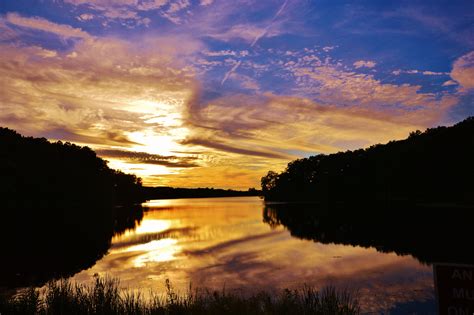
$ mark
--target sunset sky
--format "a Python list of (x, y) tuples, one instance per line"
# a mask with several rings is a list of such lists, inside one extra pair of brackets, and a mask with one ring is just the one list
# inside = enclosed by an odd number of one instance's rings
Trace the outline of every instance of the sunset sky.
[(280, 171), (293, 159), (321, 153), (330, 153), (404, 138), (413, 130), (454, 123), (474, 114), (474, 1), (411, 1), (220, 0), (0, 0), (0, 126), (14, 129), (25, 135), (72, 142), (89, 146), (109, 162), (109, 166), (140, 175), (146, 185), (167, 185), (183, 187), (215, 187), (245, 189), (259, 186), (260, 178), (270, 170)]

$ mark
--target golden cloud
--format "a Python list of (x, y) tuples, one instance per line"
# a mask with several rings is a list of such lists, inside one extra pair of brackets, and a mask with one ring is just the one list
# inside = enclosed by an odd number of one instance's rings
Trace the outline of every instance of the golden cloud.
[[(41, 18), (27, 18), (14, 14), (0, 19), (0, 26), (17, 25), (18, 29), (9, 28), (9, 35), (21, 39), (23, 29), (33, 29), (54, 34), (60, 38), (76, 38), (68, 49), (56, 50), (21, 43), (0, 44), (0, 123), (24, 134), (77, 142), (90, 145), (111, 159), (111, 165), (143, 176), (146, 184), (167, 184), (186, 187), (205, 186), (236, 188), (258, 187), (260, 178), (270, 169), (281, 170), (289, 160), (302, 156), (357, 148), (406, 137), (410, 131), (431, 126), (443, 120), (446, 113), (458, 101), (455, 96), (421, 93), (420, 86), (385, 84), (369, 75), (342, 70), (336, 65), (322, 63), (317, 57), (301, 58), (306, 62), (283, 65), (297, 80), (296, 94), (305, 96), (276, 95), (271, 93), (239, 94), (226, 94), (210, 101), (203, 101), (200, 95), (205, 93), (193, 66), (200, 51), (207, 51), (202, 43), (191, 38), (177, 35), (172, 37), (142, 36), (135, 40), (91, 36), (82, 30), (50, 22)], [(452, 77), (466, 88), (470, 87), (468, 72), (470, 56), (455, 62)], [(246, 76), (235, 73), (233, 79), (253, 83), (259, 89), (257, 82), (250, 82)]]
[(474, 89), (474, 51), (469, 53), (462, 56), (455, 61), (453, 68), (451, 72), (451, 76), (455, 81), (459, 83), (461, 92), (466, 92), (467, 90)]

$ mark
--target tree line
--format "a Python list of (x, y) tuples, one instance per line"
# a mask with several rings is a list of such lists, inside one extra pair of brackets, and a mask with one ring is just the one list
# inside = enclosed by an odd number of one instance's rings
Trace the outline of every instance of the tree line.
[(88, 147), (83, 147), (67, 142), (50, 142), (44, 138), (24, 137), (12, 130), (5, 128), (0, 128), (0, 195), (5, 208), (29, 207), (31, 202), (36, 207), (50, 207), (58, 205), (62, 207), (66, 203), (70, 205), (78, 205), (90, 203), (107, 205), (130, 204), (143, 201), (141, 194), (142, 181), (139, 177), (108, 168), (107, 162), (97, 156), (95, 152)]
[(314, 202), (326, 205), (362, 203), (372, 202), (379, 203), (443, 203), (474, 204), (474, 183), (472, 179), (474, 172), (474, 117), (471, 117), (451, 127), (430, 128), (423, 132), (418, 130), (411, 133), (407, 139), (398, 141), (391, 141), (385, 145), (379, 144), (367, 148), (326, 155), (322, 154), (295, 160), (289, 163), (284, 171), (280, 173), (270, 171), (261, 180), (262, 191), (266, 201), (291, 201)]
[(10, 129), (0, 128), (0, 242), (2, 249), (2, 268), (0, 268), (0, 287), (14, 287), (35, 284), (40, 285), (49, 279), (71, 275), (83, 269), (91, 266), (108, 251), (113, 235), (135, 227), (143, 216), (143, 210), (139, 204), (143, 201), (141, 180), (135, 176), (112, 169), (88, 147), (82, 147), (66, 142), (50, 142), (43, 138), (24, 137)]

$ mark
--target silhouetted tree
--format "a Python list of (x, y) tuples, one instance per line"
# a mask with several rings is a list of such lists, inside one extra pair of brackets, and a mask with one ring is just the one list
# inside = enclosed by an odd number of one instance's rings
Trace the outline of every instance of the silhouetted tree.
[(474, 182), (472, 178), (474, 169), (474, 118), (469, 118), (451, 127), (441, 127), (412, 132), (406, 140), (392, 141), (384, 145), (377, 144), (368, 148), (300, 159), (290, 162), (285, 170), (279, 174), (270, 171), (261, 181), (263, 194), (266, 200), (297, 201), (310, 201), (328, 204), (363, 202), (388, 202), (437, 203), (441, 202), (474, 203)]
[(23, 137), (14, 131), (0, 127), (0, 239), (2, 251), (2, 268), (0, 268), (0, 287), (7, 286), (28, 285), (34, 283), (39, 284), (51, 278), (70, 275), (92, 265), (107, 252), (113, 235), (128, 228), (133, 228), (143, 215), (142, 207), (131, 205), (143, 202), (141, 180), (133, 175), (110, 169), (105, 161), (100, 158), (89, 148), (59, 141), (52, 143), (43, 138)]

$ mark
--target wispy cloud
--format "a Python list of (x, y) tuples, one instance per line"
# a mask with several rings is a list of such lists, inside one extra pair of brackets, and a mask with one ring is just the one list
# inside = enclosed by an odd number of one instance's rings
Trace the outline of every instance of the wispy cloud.
[[(258, 42), (259, 40), (267, 35), (272, 27), (274, 26), (277, 19), (284, 11), (289, 1), (290, 0), (285, 0), (271, 20), (264, 28), (258, 28), (254, 26), (248, 25), (240, 25), (237, 27), (234, 26), (226, 36), (233, 36), (232, 34), (237, 37), (242, 37), (244, 33), (252, 37), (253, 35), (253, 39), (250, 44), (250, 48), (254, 47)], [(223, 85), (230, 75), (236, 71), (241, 64), (241, 60), (239, 60), (224, 76), (220, 84)], [(272, 35), (280, 33), (278, 31)], [(222, 35), (219, 36), (223, 39)]]
[[(201, 49), (200, 42), (174, 37), (153, 37), (143, 38), (140, 44), (112, 37), (95, 37), (81, 30), (34, 17), (28, 18), (15, 14), (6, 16), (8, 22), (22, 27), (15, 30), (17, 38), (22, 38), (24, 28), (40, 30), (63, 37), (82, 38), (66, 50), (55, 50), (15, 43), (0, 45), (0, 83), (2, 87), (0, 98), (0, 122), (25, 134), (77, 142), (95, 147), (109, 145), (139, 152), (133, 155), (118, 151), (101, 151), (121, 160), (136, 163), (145, 163), (177, 168), (197, 166), (192, 158), (177, 157), (173, 158), (164, 154), (180, 148), (175, 141), (185, 137), (186, 133), (180, 113), (195, 89), (193, 70), (184, 66), (187, 56)], [(167, 145), (153, 150), (148, 142), (157, 140)], [(139, 149), (149, 150), (148, 155)]]
[(196, 167), (199, 165), (196, 163), (197, 157), (191, 156), (166, 156), (141, 152), (131, 151), (112, 149), (100, 149), (96, 150), (97, 155), (107, 158), (117, 158), (129, 161), (133, 163), (148, 164), (152, 164), (161, 165), (174, 168), (183, 168)]
[(221, 85), (223, 85), (225, 82), (233, 72), (235, 72), (241, 64), (243, 62), (240, 60), (238, 61), (237, 61), (233, 67), (227, 72), (226, 73), (221, 81)]
[(268, 32), (270, 29), (274, 24), (277, 18), (282, 14), (285, 9), (287, 5), (289, 0), (285, 0), (277, 12), (273, 17), (271, 21), (261, 32), (256, 35), (250, 46), (252, 47), (256, 45), (259, 40), (263, 37), (265, 37)]
[[(150, 19), (142, 14), (144, 12), (153, 11), (158, 12), (159, 16), (168, 20), (174, 23), (181, 23), (182, 18), (178, 15), (187, 8), (191, 6), (191, 2), (188, 0), (146, 0), (142, 1), (130, 0), (113, 1), (107, 0), (94, 0), (90, 1), (82, 0), (65, 0), (63, 2), (76, 6), (90, 10), (94, 10), (95, 16), (99, 16), (106, 19), (110, 22), (117, 21), (124, 21), (128, 20), (135, 21), (135, 23), (126, 25), (131, 26), (147, 25), (150, 23)], [(78, 16), (80, 19), (83, 14)], [(206, 4), (211, 4), (211, 2)]]
[(418, 70), (414, 69), (406, 70), (398, 69), (392, 71), (392, 74), (397, 75), (397, 76), (401, 74), (416, 74), (421, 75), (436, 76), (449, 75), (449, 72), (440, 72), (425, 70)]
[(178, 0), (65, 0), (47, 2), (51, 15), (37, 9), (25, 10), (21, 6), (0, 16), (0, 123), (26, 134), (76, 142), (92, 146), (115, 167), (143, 176), (147, 184), (187, 186), (215, 186), (241, 188), (258, 185), (259, 178), (270, 169), (279, 170), (295, 157), (357, 148), (404, 137), (411, 131), (451, 121), (453, 112), (466, 107), (474, 89), (472, 38), (471, 12), (454, 3), (448, 13), (432, 3), (430, 11), (416, 12), (417, 4), (378, 9), (369, 4), (347, 5), (331, 2), (317, 4), (298, 0), (246, 1)]
[(353, 65), (356, 69), (363, 68), (363, 67), (370, 68), (374, 68), (376, 66), (376, 62), (367, 60), (360, 60), (355, 62), (354, 61)]
[(56, 34), (56, 35), (68, 38), (73, 37), (86, 39), (90, 39), (92, 36), (80, 29), (72, 27), (68, 25), (54, 23), (40, 17), (34, 17), (30, 18), (24, 17), (16, 13), (8, 13), (6, 16), (5, 21), (16, 26), (47, 32)]
[(181, 140), (181, 144), (188, 145), (202, 146), (204, 147), (216, 149), (222, 151), (244, 155), (256, 156), (268, 158), (287, 159), (291, 158), (291, 156), (277, 153), (275, 152), (268, 152), (239, 147), (233, 146), (216, 140), (206, 139), (193, 138), (189, 138), (182, 141)]

